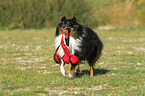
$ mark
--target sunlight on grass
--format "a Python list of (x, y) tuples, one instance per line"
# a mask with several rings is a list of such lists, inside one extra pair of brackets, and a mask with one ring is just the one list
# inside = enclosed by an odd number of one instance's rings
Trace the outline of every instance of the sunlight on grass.
[[(80, 65), (80, 76), (76, 77), (72, 80), (69, 80), (68, 77), (63, 77), (59, 70), (59, 65), (53, 61), (53, 55), (55, 50), (54, 47), (54, 43), (55, 27), (50, 29), (46, 29), (36, 30), (32, 29), (26, 30), (20, 30), (0, 31), (0, 59), (1, 57), (0, 64), (0, 95), (3, 96), (14, 95), (12, 96), (20, 95), (24, 95), (28, 96), (35, 95), (103, 95), (101, 96), (108, 95), (138, 95), (142, 96), (145, 95), (145, 72), (144, 68), (145, 60), (145, 31), (141, 29), (131, 30), (126, 31), (120, 30), (104, 31), (100, 31), (96, 30), (102, 41), (103, 41), (104, 45), (103, 53), (101, 59), (96, 63), (95, 70), (95, 76), (90, 78), (89, 73), (89, 66), (86, 62)], [(69, 64), (65, 66), (67, 74), (70, 68)]]

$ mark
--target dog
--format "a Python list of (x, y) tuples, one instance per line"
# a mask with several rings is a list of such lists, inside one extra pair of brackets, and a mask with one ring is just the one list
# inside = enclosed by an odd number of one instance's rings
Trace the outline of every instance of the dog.
[[(90, 65), (90, 76), (92, 76), (94, 75), (93, 70), (94, 72), (94, 66), (96, 62), (100, 57), (102, 52), (103, 44), (98, 36), (91, 28), (82, 26), (81, 24), (77, 23), (76, 17), (74, 17), (71, 19), (66, 19), (65, 15), (64, 17), (61, 18), (61, 21), (58, 25), (56, 29), (55, 38), (55, 50), (60, 45), (62, 36), (61, 31), (62, 29), (67, 28), (69, 29), (69, 40), (67, 43), (64, 39), (65, 44), (67, 45), (69, 50), (72, 55), (76, 55), (79, 59), (79, 62), (76, 64), (71, 64), (71, 66), (70, 71), (68, 76), (71, 78), (73, 78), (77, 73), (78, 75), (79, 69), (79, 64), (82, 60), (83, 61), (87, 60), (89, 65)], [(60, 46), (57, 53), (61, 59), (60, 66), (60, 70), (63, 76), (65, 76), (65, 71), (64, 67), (65, 63), (62, 58), (63, 58), (64, 54), (64, 52), (62, 46)], [(63, 33), (64, 37), (66, 34), (67, 33)]]

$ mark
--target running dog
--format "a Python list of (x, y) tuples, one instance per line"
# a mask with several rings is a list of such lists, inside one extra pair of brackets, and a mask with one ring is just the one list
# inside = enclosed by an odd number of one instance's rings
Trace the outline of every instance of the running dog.
[[(61, 40), (63, 40), (67, 47), (70, 52), (70, 54), (74, 55), (78, 57), (79, 61), (77, 64), (72, 64), (71, 62), (71, 69), (70, 67), (69, 77), (72, 78), (77, 74), (78, 74), (79, 70), (79, 62), (82, 61), (87, 60), (89, 65), (90, 65), (90, 76), (92, 76), (94, 75), (93, 70), (94, 72), (94, 66), (96, 62), (100, 57), (102, 52), (103, 45), (100, 39), (96, 33), (90, 28), (89, 27), (85, 27), (81, 25), (77, 22), (76, 17), (74, 17), (71, 19), (66, 19), (65, 15), (64, 17), (61, 18), (61, 23), (59, 23), (56, 29), (55, 38), (55, 49), (57, 49), (61, 42)], [(63, 59), (64, 55), (64, 50), (62, 46), (60, 46), (57, 52), (57, 53), (60, 58), (60, 70), (63, 76), (65, 76), (65, 71), (64, 67), (65, 63)], [(62, 29), (67, 29), (68, 31), (68, 37), (66, 41), (65, 37), (66, 35), (65, 31), (63, 32), (62, 33)]]

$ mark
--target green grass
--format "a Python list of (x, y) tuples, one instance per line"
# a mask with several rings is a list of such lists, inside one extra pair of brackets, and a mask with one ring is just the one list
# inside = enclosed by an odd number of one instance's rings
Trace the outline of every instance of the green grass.
[[(54, 41), (55, 27), (50, 29), (46, 29), (36, 30), (32, 29), (26, 30), (20, 30), (0, 31), (0, 96), (10, 96), (8, 95), (17, 96), (38, 96), (42, 95), (46, 96), (51, 95), (73, 95), (77, 96), (100, 95), (104, 96), (108, 95), (119, 96), (117, 95), (126, 96), (145, 96), (145, 37), (145, 33), (144, 29), (127, 30), (127, 31), (120, 30), (104, 31), (98, 31), (98, 34), (102, 41), (103, 41), (104, 45), (103, 53), (101, 59), (96, 63), (95, 70), (95, 76), (90, 78), (89, 73), (89, 66), (86, 61), (85, 64), (81, 64), (80, 67), (81, 72), (79, 77), (75, 77), (73, 80), (69, 80), (68, 77), (63, 77), (59, 71), (59, 66), (53, 61), (54, 45)], [(70, 68), (70, 64), (65, 66), (67, 74)]]

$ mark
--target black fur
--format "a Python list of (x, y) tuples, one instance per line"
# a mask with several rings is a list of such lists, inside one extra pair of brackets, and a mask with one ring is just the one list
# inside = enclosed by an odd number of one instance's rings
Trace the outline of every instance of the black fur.
[[(78, 56), (78, 57), (80, 61), (83, 60), (87, 60), (90, 66), (90, 76), (93, 76), (93, 73), (94, 65), (99, 58), (100, 58), (102, 51), (103, 45), (100, 39), (97, 34), (97, 33), (94, 32), (91, 28), (82, 26), (83, 25), (78, 24), (75, 17), (74, 17), (71, 19), (66, 19), (65, 15), (63, 18), (62, 16), (61, 23), (59, 23), (56, 29), (56, 35), (55, 35), (56, 37), (60, 35), (61, 33), (62, 28), (68, 28), (69, 26), (69, 36), (73, 37), (74, 39), (79, 40), (77, 39), (81, 40), (81, 42), (79, 46), (78, 46), (81, 51), (79, 50), (74, 50), (74, 55)], [(77, 64), (72, 64), (71, 66), (70, 73), (73, 77), (73, 74), (77, 74), (79, 71), (79, 67), (77, 67), (79, 63)], [(77, 73), (74, 73), (75, 72)]]
[(97, 60), (98, 60), (101, 55), (103, 45), (96, 33), (91, 29), (87, 27), (84, 27), (80, 25), (78, 25), (79, 27), (75, 29), (78, 30), (77, 32), (81, 31), (79, 32), (82, 33), (77, 35), (77, 36), (81, 36), (83, 38), (82, 42), (83, 41), (81, 46), (82, 50), (81, 52), (77, 51), (76, 52), (75, 54), (79, 57), (79, 59), (83, 60), (87, 60), (90, 65), (94, 65)]
[(88, 27), (85, 27), (77, 23), (76, 18), (74, 17), (71, 19), (66, 19), (66, 17), (64, 17), (61, 19), (61, 23), (57, 26), (56, 32), (56, 36), (58, 36), (60, 33), (60, 28), (65, 27), (72, 27), (73, 29), (73, 33), (71, 34), (73, 38), (74, 37), (76, 39), (81, 37), (82, 39), (82, 45), (81, 43), (80, 47), (82, 51), (80, 52), (77, 50), (75, 50), (75, 54), (73, 55), (77, 55), (80, 60), (87, 60), (89, 64), (90, 65), (94, 65), (96, 61), (100, 58), (103, 46), (103, 45), (100, 39), (94, 31)]

